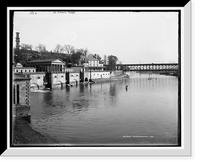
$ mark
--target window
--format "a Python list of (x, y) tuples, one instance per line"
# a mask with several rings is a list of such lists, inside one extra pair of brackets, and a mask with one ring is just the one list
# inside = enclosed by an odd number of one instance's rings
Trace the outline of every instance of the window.
[(33, 71), (34, 73), (34, 70)]
[(27, 71), (26, 69), (25, 72)]
[(31, 70), (28, 71), (31, 72)]
[(40, 79), (40, 77), (37, 77), (37, 79)]
[(56, 78), (57, 78), (57, 76), (53, 77)]
[(18, 70), (15, 71), (18, 72)]
[(76, 75), (77, 77), (79, 76), (77, 75)]
[(73, 77), (73, 75), (70, 76)]

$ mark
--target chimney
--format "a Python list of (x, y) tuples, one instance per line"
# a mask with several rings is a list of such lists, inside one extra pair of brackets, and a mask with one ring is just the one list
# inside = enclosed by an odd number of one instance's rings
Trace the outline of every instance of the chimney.
[(16, 32), (16, 48), (19, 49), (20, 49), (20, 43), (19, 32)]

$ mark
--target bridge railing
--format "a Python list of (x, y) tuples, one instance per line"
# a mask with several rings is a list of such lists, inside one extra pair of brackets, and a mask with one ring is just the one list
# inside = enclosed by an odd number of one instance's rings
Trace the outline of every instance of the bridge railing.
[(166, 71), (164, 70), (171, 71), (177, 71), (178, 69), (178, 63), (163, 63), (155, 64), (151, 63), (153, 64), (121, 64), (116, 65), (116, 69), (119, 70), (123, 70), (138, 71)]

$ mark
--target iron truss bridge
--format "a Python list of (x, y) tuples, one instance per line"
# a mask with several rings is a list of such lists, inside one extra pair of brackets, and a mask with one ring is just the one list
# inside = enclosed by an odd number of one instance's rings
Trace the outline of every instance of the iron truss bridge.
[(116, 67), (117, 70), (132, 71), (178, 71), (178, 63), (153, 63), (151, 64), (117, 64)]

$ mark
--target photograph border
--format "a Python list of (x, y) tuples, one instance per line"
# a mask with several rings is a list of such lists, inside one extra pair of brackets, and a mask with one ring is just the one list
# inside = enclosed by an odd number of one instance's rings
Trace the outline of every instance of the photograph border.
[[(179, 35), (180, 39), (179, 46), (179, 66), (181, 63), (181, 80), (179, 80), (180, 93), (179, 108), (184, 113), (179, 113), (180, 117), (179, 123), (178, 123), (181, 128), (180, 131), (181, 147), (164, 147), (162, 146), (157, 148), (155, 147), (140, 146), (120, 147), (73, 147), (68, 148), (64, 147), (51, 147), (46, 146), (42, 147), (38, 146), (28, 147), (11, 147), (11, 137), (9, 139), (7, 142), (7, 150), (3, 154), (3, 156), (61, 156), (191, 156), (191, 118), (190, 120), (191, 113), (191, 51), (191, 38), (190, 33), (191, 27), (191, 2), (188, 2), (185, 7), (167, 8), (148, 8), (150, 9), (142, 8), (140, 9), (132, 7), (123, 9), (121, 8), (113, 8), (116, 10), (128, 10), (132, 11), (137, 10), (151, 11), (155, 10), (157, 11), (161, 10), (174, 11), (179, 11), (179, 20), (181, 23), (181, 30), (179, 30)], [(11, 136), (10, 133), (11, 128), (11, 124), (9, 116), (11, 116), (8, 108), (7, 117), (7, 125), (8, 123), (7, 132), (7, 137)], [(83, 8), (72, 8), (68, 9), (64, 8), (60, 9), (54, 9), (52, 10), (72, 10), (84, 11), (89, 10), (94, 11), (94, 9)], [(7, 9), (7, 29), (9, 26), (10, 18), (9, 11), (17, 9), (12, 7), (11, 7)], [(36, 8), (26, 8), (25, 11), (30, 10), (38, 11), (38, 9), (43, 11), (47, 8)], [(12, 66), (9, 68), (10, 63), (8, 62), (12, 59), (7, 59), (7, 71), (12, 70)], [(8, 40), (12, 38), (9, 32), (12, 29), (8, 29), (7, 36)], [(12, 48), (7, 48), (8, 51), (7, 58), (12, 54), (11, 52)], [(7, 99), (10, 100), (9, 94), (11, 89), (8, 89), (7, 92), (8, 92)], [(7, 76), (8, 82), (11, 83), (11, 76)], [(10, 109), (12, 105), (10, 101), (7, 105)], [(95, 8), (95, 10), (102, 10), (102, 8)], [(51, 10), (53, 8), (49, 8), (46, 10)], [(113, 10), (111, 6), (110, 10)], [(106, 7), (106, 11), (109, 9)], [(8, 42), (7, 45), (11, 45)], [(20, 11), (23, 9), (19, 9)]]

